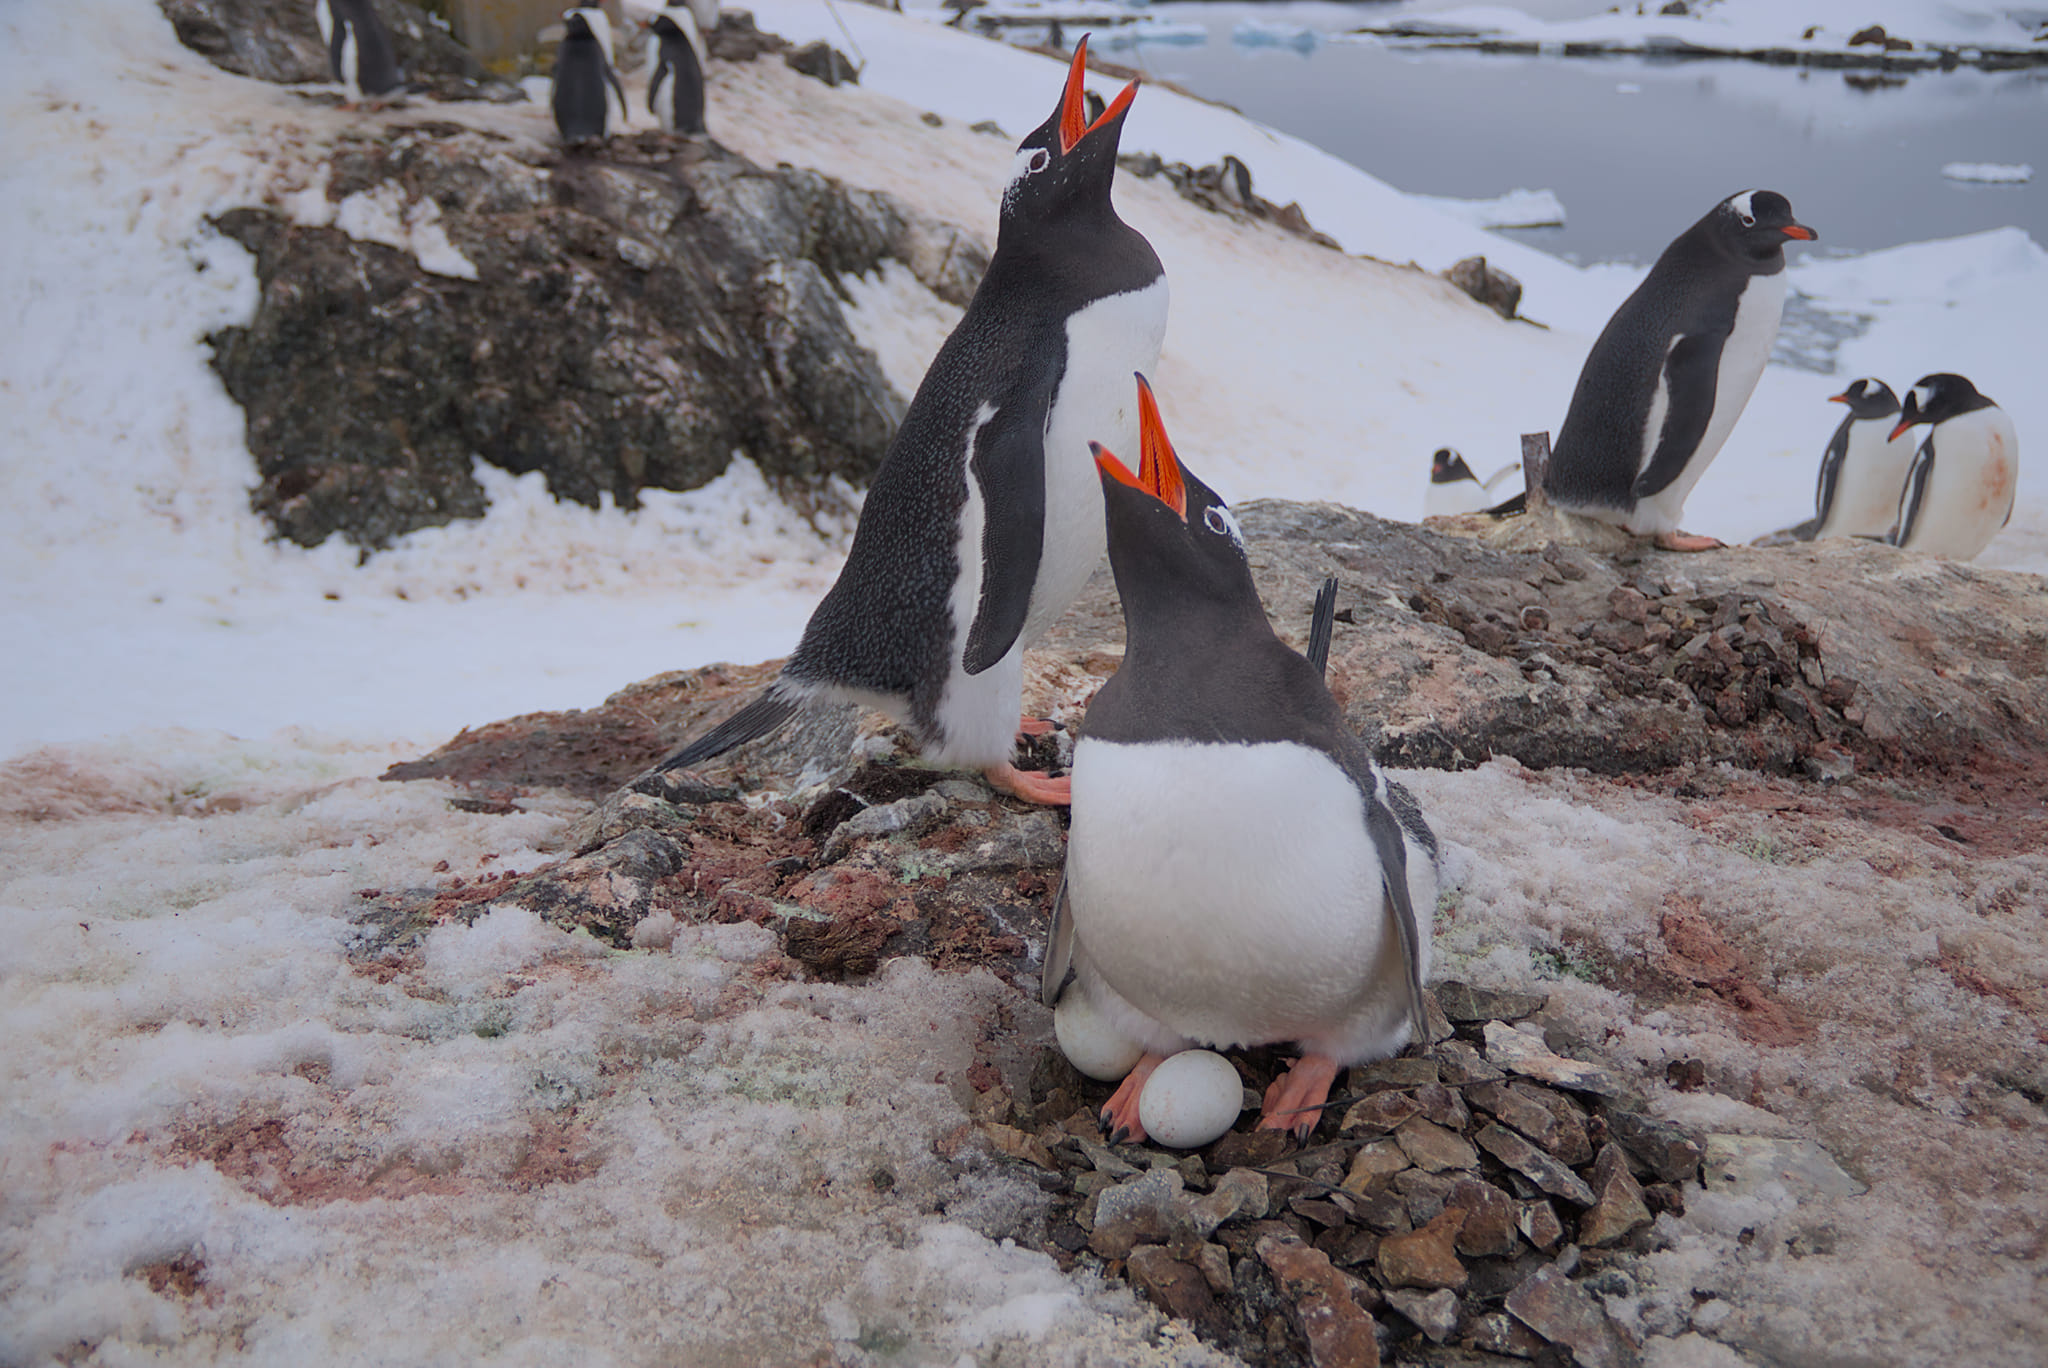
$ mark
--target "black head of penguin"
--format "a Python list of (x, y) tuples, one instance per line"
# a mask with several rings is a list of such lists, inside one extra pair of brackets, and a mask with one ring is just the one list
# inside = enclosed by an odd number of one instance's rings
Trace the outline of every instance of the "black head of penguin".
[(1868, 377), (1853, 381), (1843, 392), (1829, 397), (1831, 401), (1848, 405), (1853, 420), (1869, 420), (1889, 416), (1900, 411), (1900, 401), (1886, 383), (1879, 379)]
[(1814, 241), (1818, 234), (1795, 220), (1789, 201), (1781, 193), (1765, 190), (1745, 190), (1719, 203), (1687, 235), (1700, 235), (1720, 253), (1755, 274), (1772, 274), (1784, 267), (1783, 246), (1789, 240)]
[(1136, 475), (1099, 444), (1091, 443), (1104, 493), (1110, 563), (1124, 611), (1129, 649), (1140, 652), (1161, 629), (1175, 636), (1174, 625), (1198, 625), (1201, 637), (1212, 641), (1237, 618), (1271, 633), (1250, 571), (1238, 522), (1221, 497), (1181, 464), (1166, 435), (1154, 395), (1141, 375), (1138, 379), (1141, 459)]
[(1076, 49), (1061, 101), (1046, 122), (1020, 140), (1011, 180), (1002, 197), (998, 245), (1015, 247), (1015, 239), (1064, 223), (1086, 224), (1115, 218), (1110, 196), (1123, 121), (1136, 94), (1137, 82), (1132, 82), (1092, 120), (1088, 116), (1085, 86), (1087, 40), (1084, 36)]
[(1993, 401), (1981, 394), (1967, 378), (1953, 373), (1935, 373), (1922, 377), (1908, 392), (1892, 435), (1893, 439), (1914, 426), (1923, 423), (1938, 424), (1975, 410), (1994, 406)]
[(1456, 448), (1439, 448), (1433, 455), (1431, 477), (1432, 484), (1447, 484), (1470, 479), (1477, 484), (1477, 478)]

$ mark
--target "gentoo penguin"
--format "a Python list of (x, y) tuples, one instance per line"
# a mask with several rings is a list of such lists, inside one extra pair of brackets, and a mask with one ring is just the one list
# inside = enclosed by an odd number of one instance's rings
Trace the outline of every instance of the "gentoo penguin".
[(648, 92), (648, 105), (665, 131), (689, 134), (705, 133), (704, 45), (690, 8), (677, 4), (656, 15), (651, 27), (658, 44), (658, 53)]
[(1071, 602), (1103, 556), (1103, 499), (1087, 443), (1136, 436), (1136, 408), (1127, 377), (1157, 362), (1169, 299), (1163, 268), (1146, 239), (1116, 216), (1110, 194), (1121, 127), (1137, 88), (1133, 82), (1092, 122), (1083, 116), (1086, 39), (1076, 49), (1059, 106), (1020, 143), (1002, 200), (996, 249), (977, 292), (920, 384), (865, 501), (847, 561), (776, 682), (738, 713), (661, 764), (663, 771), (694, 765), (778, 728), (810, 697), (850, 700), (881, 709), (907, 724), (930, 762), (981, 767), (992, 783), (1032, 802), (1065, 803), (1069, 782), (1018, 772), (1010, 762), (1021, 706), (1022, 652)]
[(1912, 454), (1912, 439), (1898, 434), (1894, 421), (1901, 408), (1898, 398), (1883, 380), (1867, 377), (1856, 380), (1829, 401), (1848, 405), (1849, 411), (1831, 437), (1819, 470), (1812, 538), (1863, 536), (1885, 538), (1894, 526)]
[(1424, 517), (1446, 516), (1478, 512), (1496, 502), (1492, 495), (1495, 487), (1520, 467), (1515, 464), (1504, 466), (1482, 483), (1456, 449), (1446, 447), (1437, 449), (1432, 458), (1430, 484), (1425, 500)]
[(1127, 647), (1119, 670), (1092, 699), (1074, 755), (1072, 817), (1065, 874), (1041, 987), (1045, 998), (1082, 992), (1098, 1018), (1145, 1052), (1102, 1111), (1110, 1134), (1144, 1138), (1135, 1103), (1153, 1068), (1180, 1049), (1297, 1042), (1305, 1053), (1265, 1095), (1260, 1126), (1309, 1134), (1340, 1068), (1397, 1052), (1410, 1038), (1427, 1039), (1422, 995), (1437, 882), (1437, 843), (1410, 796), (1383, 776), (1345, 722), (1316, 665), (1274, 636), (1254, 585), (1237, 520), (1219, 497), (1178, 461), (1142, 380), (1138, 475), (1098, 444), (1111, 562), (1124, 612)]
[(1813, 230), (1796, 222), (1786, 197), (1767, 190), (1747, 190), (1725, 199), (1668, 246), (1645, 278), (1612, 317), (1588, 354), (1543, 481), (1552, 502), (1571, 512), (1619, 524), (1634, 534), (1654, 534), (1667, 549), (1701, 550), (1720, 543), (1677, 531), (1686, 498), (1722, 445), (1754, 390), (1777, 335), (1786, 288), (1784, 243), (1815, 238)]
[(2017, 432), (2006, 413), (1959, 374), (1936, 373), (1922, 377), (1907, 395), (1892, 435), (1899, 436), (1922, 422), (1932, 425), (1912, 461), (1898, 508), (1898, 524), (1890, 539), (1895, 546), (1958, 559), (1973, 559), (2010, 519), (2016, 496), (2018, 451)]
[(595, 9), (572, 9), (564, 13), (565, 32), (556, 53), (550, 102), (558, 132), (565, 145), (605, 137), (615, 94), (624, 123), (625, 93), (611, 64), (608, 21)]
[(350, 109), (367, 97), (378, 98), (398, 88), (401, 78), (390, 33), (369, 0), (316, 0), (316, 19), (328, 54), (331, 77), (345, 87)]

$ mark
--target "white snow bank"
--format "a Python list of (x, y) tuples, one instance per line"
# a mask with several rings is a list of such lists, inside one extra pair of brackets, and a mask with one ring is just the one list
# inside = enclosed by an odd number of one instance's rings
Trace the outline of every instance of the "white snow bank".
[(1475, 227), (1488, 229), (1537, 227), (1561, 225), (1565, 222), (1565, 207), (1553, 191), (1517, 188), (1493, 199), (1463, 199), (1417, 195), (1409, 196), (1412, 200)]
[(1941, 169), (1941, 175), (1946, 178), (1959, 181), (1998, 184), (2020, 184), (2029, 181), (2034, 173), (2031, 164), (1964, 163), (1955, 162), (1946, 164)]

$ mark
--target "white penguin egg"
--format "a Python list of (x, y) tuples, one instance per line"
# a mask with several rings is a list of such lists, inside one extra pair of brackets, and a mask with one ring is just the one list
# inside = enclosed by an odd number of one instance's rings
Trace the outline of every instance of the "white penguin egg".
[(1144, 1052), (1143, 1046), (1119, 1033), (1076, 985), (1064, 993), (1054, 1011), (1055, 1035), (1062, 1052), (1078, 1071), (1095, 1080), (1109, 1082), (1119, 1081), (1129, 1074)]
[(1231, 1128), (1242, 1109), (1243, 1091), (1238, 1073), (1224, 1057), (1208, 1050), (1191, 1049), (1172, 1056), (1157, 1067), (1142, 1089), (1138, 1101), (1139, 1120), (1152, 1139), (1170, 1148), (1193, 1149), (1212, 1142)]

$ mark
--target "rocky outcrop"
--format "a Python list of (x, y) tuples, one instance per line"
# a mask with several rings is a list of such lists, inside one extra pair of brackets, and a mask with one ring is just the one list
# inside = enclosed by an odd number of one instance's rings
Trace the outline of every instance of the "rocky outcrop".
[[(786, 487), (836, 476), (861, 484), (878, 465), (905, 406), (847, 325), (836, 281), (897, 257), (945, 299), (964, 304), (986, 264), (986, 250), (965, 231), (918, 216), (887, 194), (856, 189), (806, 169), (764, 169), (711, 143), (648, 132), (559, 159), (456, 124), (421, 123), (334, 152), (326, 184), (328, 227), (253, 208), (223, 214), (216, 226), (255, 253), (262, 297), (251, 323), (212, 335), (215, 368), (248, 417), (248, 441), (261, 480), (251, 499), (280, 535), (311, 546), (336, 533), (368, 549), (415, 529), (483, 513), (473, 458), (516, 472), (543, 471), (556, 498), (633, 506), (641, 488), (692, 489), (717, 476), (740, 450)], [(413, 250), (363, 239), (381, 235)]]
[[(229, 72), (283, 84), (322, 83), (331, 79), (327, 54), (320, 38), (312, 0), (158, 0), (181, 42)], [(403, 0), (372, 0), (391, 33), (399, 66), (412, 89), (443, 100), (483, 99), (510, 101), (524, 98), (516, 88), (490, 78), (473, 54), (420, 8)]]

